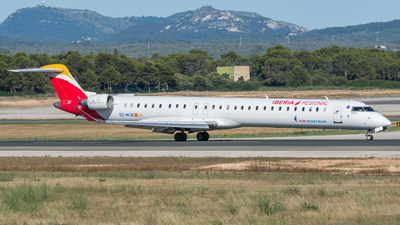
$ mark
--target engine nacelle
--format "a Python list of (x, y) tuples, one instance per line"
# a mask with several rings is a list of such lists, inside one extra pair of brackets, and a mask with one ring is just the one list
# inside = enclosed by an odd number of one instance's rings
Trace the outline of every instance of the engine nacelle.
[(90, 96), (86, 99), (81, 100), (78, 104), (79, 104), (84, 107), (88, 108), (92, 110), (100, 110), (113, 109), (114, 99), (111, 95), (107, 94), (95, 94), (97, 95), (92, 95)]

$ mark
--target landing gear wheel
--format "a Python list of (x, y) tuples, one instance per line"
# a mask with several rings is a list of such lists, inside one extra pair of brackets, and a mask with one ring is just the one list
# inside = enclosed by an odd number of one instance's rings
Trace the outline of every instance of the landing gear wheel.
[(183, 136), (183, 140), (181, 141), (186, 141), (187, 139), (187, 134), (183, 133), (181, 133)]
[(200, 141), (207, 141), (209, 138), (209, 134), (206, 132), (199, 132), (196, 137), (197, 137), (197, 140)]
[(208, 141), (209, 139), (209, 134), (207, 132), (203, 132), (205, 135), (205, 140), (203, 141)]
[(372, 136), (373, 130), (368, 130), (365, 136), (367, 137), (365, 138), (369, 141), (372, 141), (373, 139), (373, 134)]
[(181, 133), (176, 133), (174, 136), (175, 141), (185, 141), (186, 140), (185, 135), (184, 135)]
[(204, 133), (203, 132), (199, 132), (196, 137), (197, 137), (198, 142), (199, 141), (203, 141), (205, 137)]

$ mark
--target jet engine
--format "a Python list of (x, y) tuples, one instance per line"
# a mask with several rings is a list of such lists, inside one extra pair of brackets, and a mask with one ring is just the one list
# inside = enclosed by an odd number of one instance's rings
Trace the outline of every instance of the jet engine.
[(113, 109), (114, 99), (111, 95), (107, 94), (95, 94), (97, 95), (92, 95), (85, 99), (81, 100), (78, 104), (79, 104), (84, 107), (88, 108), (92, 110), (100, 110)]

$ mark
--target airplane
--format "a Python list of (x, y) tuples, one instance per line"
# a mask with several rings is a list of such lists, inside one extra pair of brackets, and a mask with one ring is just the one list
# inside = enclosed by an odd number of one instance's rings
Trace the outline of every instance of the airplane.
[(61, 64), (52, 64), (40, 68), (9, 70), (11, 72), (41, 72), (50, 78), (60, 100), (54, 104), (55, 107), (69, 113), (84, 117), (87, 121), (102, 122), (113, 124), (122, 124), (129, 128), (137, 128), (146, 129), (161, 133), (174, 134), (175, 141), (186, 141), (188, 133), (198, 132), (196, 137), (198, 141), (207, 141), (209, 137), (208, 131), (213, 130), (230, 129), (242, 127), (267, 127), (292, 128), (341, 129), (368, 130), (365, 135), (367, 140), (373, 140), (373, 131), (378, 132), (386, 130), (391, 123), (388, 119), (364, 103), (358, 101), (346, 100), (313, 99), (288, 99), (256, 98), (192, 97), (148, 96), (138, 96), (134, 94), (121, 94), (113, 96), (109, 94), (99, 94), (83, 90), (70, 73), (66, 66)]

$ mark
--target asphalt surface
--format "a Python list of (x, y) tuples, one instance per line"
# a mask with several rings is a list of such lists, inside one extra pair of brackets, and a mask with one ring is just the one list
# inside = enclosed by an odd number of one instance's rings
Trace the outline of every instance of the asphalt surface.
[[(200, 142), (196, 140), (189, 140), (185, 142), (178, 142), (171, 140), (132, 140), (82, 141), (0, 141), (0, 152), (7, 147), (25, 147), (27, 150), (34, 147), (50, 147), (55, 148), (51, 151), (57, 151), (57, 148), (63, 147), (67, 147), (74, 151), (78, 151), (82, 149), (99, 147), (97, 151), (117, 151), (121, 148), (132, 148), (132, 150), (138, 150), (139, 147), (145, 149), (152, 148), (157, 149), (157, 151), (168, 151), (172, 148), (179, 150), (184, 150), (191, 146), (199, 149), (210, 148), (221, 151), (253, 151), (253, 147), (327, 147), (331, 146), (343, 149), (347, 147), (359, 147), (361, 152), (363, 147), (378, 147), (378, 150), (384, 150), (384, 147), (394, 146), (400, 148), (400, 139), (394, 140), (380, 140), (368, 141), (364, 139), (360, 140), (277, 140), (228, 140), (210, 140), (206, 142)], [(322, 152), (325, 148), (321, 148)], [(314, 151), (310, 148), (309, 151)]]

